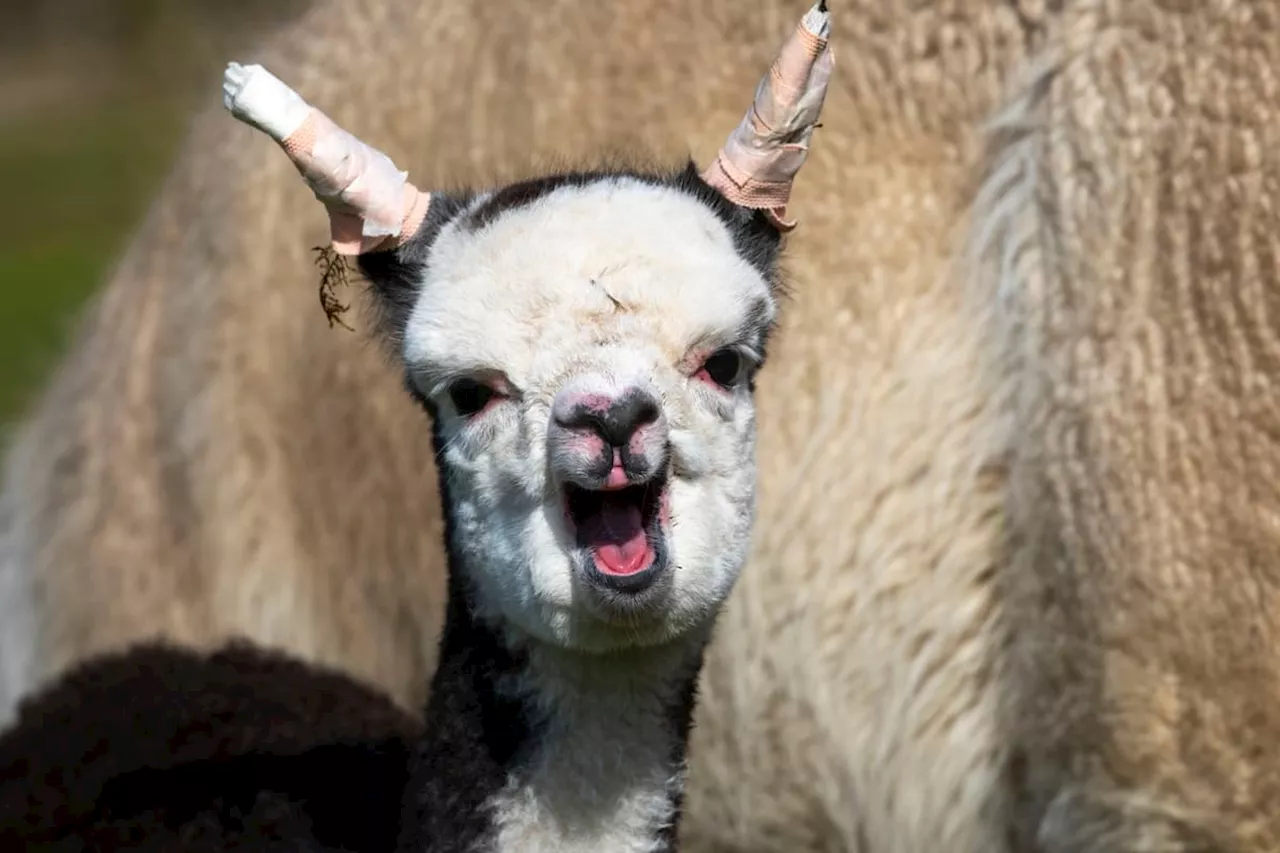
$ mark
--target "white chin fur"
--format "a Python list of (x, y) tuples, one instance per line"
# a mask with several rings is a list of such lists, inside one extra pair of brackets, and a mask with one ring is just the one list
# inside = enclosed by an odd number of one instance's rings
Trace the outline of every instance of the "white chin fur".
[(514, 627), (540, 641), (564, 648), (594, 653), (664, 643), (703, 626), (728, 595), (740, 569), (749, 533), (751, 507), (686, 482), (672, 481), (672, 526), (666, 533), (673, 587), (665, 606), (636, 618), (609, 618), (584, 602), (591, 594), (549, 518), (550, 508), (542, 508), (500, 527), (512, 535), (506, 542), (493, 542), (473, 549), (460, 544), (467, 564), (486, 566), (473, 579), (479, 583), (485, 616)]

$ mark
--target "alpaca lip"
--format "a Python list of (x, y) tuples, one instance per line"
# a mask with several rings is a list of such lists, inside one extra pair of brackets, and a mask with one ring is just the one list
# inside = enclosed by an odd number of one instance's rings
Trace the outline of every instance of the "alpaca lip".
[(664, 550), (662, 517), (667, 495), (667, 478), (662, 475), (642, 484), (618, 488), (588, 489), (567, 483), (564, 492), (565, 517), (576, 544), (584, 554), (588, 576), (596, 584), (621, 592), (640, 591), (650, 586), (662, 572)]

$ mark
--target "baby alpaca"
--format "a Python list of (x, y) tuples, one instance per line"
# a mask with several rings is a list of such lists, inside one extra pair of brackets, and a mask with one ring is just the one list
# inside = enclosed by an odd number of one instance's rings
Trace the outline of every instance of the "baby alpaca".
[[(778, 312), (779, 256), (790, 187), (818, 119), (832, 65), (825, 6), (811, 9), (757, 90), (755, 103), (709, 169), (615, 169), (558, 174), (485, 192), (422, 193), (380, 152), (348, 135), (261, 67), (230, 66), (225, 85), (229, 110), (279, 141), (329, 211), (335, 252), (356, 256), (381, 313), (380, 333), (401, 360), (407, 390), (432, 417), (449, 559), (449, 606), (423, 729), (410, 751), (410, 724), (382, 700), (344, 678), (243, 647), (212, 657), (151, 647), (89, 664), (26, 706), (19, 727), (0, 742), (0, 766), (15, 768), (0, 781), (0, 845), (99, 846), (156, 849), (175, 842), (264, 849), (387, 849), (394, 841), (404, 850), (659, 851), (674, 849), (696, 683), (712, 626), (747, 557), (755, 501), (755, 380)], [(122, 708), (146, 710), (133, 728)], [(397, 791), (399, 812), (388, 810), (387, 791)]]

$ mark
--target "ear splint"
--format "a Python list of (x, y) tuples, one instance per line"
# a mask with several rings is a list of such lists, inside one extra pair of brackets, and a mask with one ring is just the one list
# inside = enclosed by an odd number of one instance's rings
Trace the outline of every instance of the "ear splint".
[(332, 249), (341, 255), (353, 255), (399, 247), (416, 233), (426, 215), (431, 195), (418, 190), (384, 153), (352, 136), (260, 65), (229, 64), (224, 76), (224, 105), (236, 118), (267, 133), (285, 150), (320, 201), (326, 206), (330, 217)]
[[(332, 248), (322, 249), (319, 261), (326, 269), (320, 297), (331, 322), (346, 308), (332, 294), (333, 283), (342, 281), (343, 257), (398, 248), (415, 235), (425, 219), (432, 195), (415, 187), (388, 156), (345, 131), (260, 65), (229, 64), (224, 74), (224, 104), (235, 118), (268, 134), (283, 148), (329, 213)], [(807, 158), (810, 140), (818, 122), (835, 60), (829, 41), (831, 23), (825, 0), (821, 0), (806, 14), (778, 54), (768, 74), (758, 84), (754, 103), (702, 176), (708, 184), (736, 205), (763, 212), (780, 231), (791, 231), (796, 223), (785, 218), (794, 178)]]
[(784, 218), (795, 176), (807, 158), (809, 141), (817, 125), (834, 65), (834, 54), (829, 43), (831, 20), (824, 0), (806, 14), (758, 86), (754, 103), (702, 177), (729, 200), (747, 208), (763, 210), (781, 231), (790, 231), (797, 224)]

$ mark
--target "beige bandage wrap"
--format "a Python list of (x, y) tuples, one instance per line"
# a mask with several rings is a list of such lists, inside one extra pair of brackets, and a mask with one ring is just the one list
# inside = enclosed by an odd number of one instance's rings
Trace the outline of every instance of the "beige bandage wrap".
[(703, 178), (729, 200), (747, 208), (763, 210), (779, 229), (789, 232), (796, 223), (785, 218), (793, 182), (808, 153), (808, 144), (819, 118), (834, 65), (834, 54), (829, 44), (830, 16), (823, 1), (810, 10), (781, 50), (769, 72), (758, 85), (754, 103), (720, 151), (714, 163), (703, 173)]
[(224, 77), (224, 104), (236, 118), (270, 135), (285, 150), (329, 214), (333, 249), (340, 254), (350, 255), (395, 248), (414, 235), (425, 218), (431, 195), (417, 189), (384, 153), (355, 138), (263, 68), (230, 63)]

